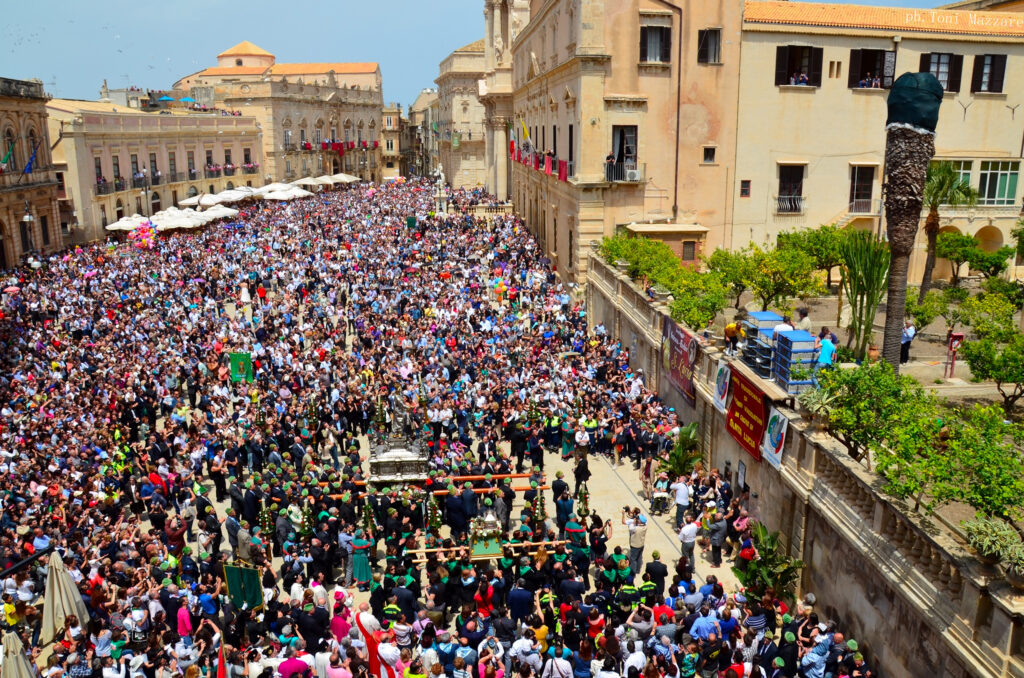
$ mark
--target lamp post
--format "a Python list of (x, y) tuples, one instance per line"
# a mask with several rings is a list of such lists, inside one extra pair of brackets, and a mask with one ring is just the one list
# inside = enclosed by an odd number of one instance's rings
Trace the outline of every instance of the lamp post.
[(28, 250), (23, 253), (23, 257), (27, 260), (34, 251), (34, 243), (33, 232), (34, 220), (28, 200), (26, 198), (25, 203), (25, 213), (21, 220), (28, 237)]

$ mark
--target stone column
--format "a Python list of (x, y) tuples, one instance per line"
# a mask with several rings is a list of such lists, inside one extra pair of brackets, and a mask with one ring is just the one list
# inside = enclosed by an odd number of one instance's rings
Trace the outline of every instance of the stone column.
[(485, 25), (485, 38), (484, 42), (485, 50), (485, 69), (491, 69), (494, 67), (495, 59), (493, 39), (494, 31), (494, 16), (493, 7), (490, 0), (486, 0), (484, 9)]
[(492, 191), (500, 201), (508, 198), (508, 163), (507, 159), (508, 153), (508, 135), (507, 118), (497, 116), (494, 120), (494, 126), (491, 132), (494, 142), (492, 146), (494, 150), (493, 156), (490, 160), (494, 163), (495, 182)]

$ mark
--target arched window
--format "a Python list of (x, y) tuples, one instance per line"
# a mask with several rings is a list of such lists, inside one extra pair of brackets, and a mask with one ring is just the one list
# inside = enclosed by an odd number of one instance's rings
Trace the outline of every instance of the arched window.
[(235, 188), (233, 182), (229, 181), (226, 185), (226, 189), (230, 190)]
[(7, 159), (4, 169), (5, 172), (10, 172), (18, 169), (18, 162), (17, 164), (18, 155), (14, 131), (9, 127), (4, 134), (4, 141), (2, 153), (0, 156), (0, 160)]
[(241, 66), (243, 65), (243, 62), (241, 58), (237, 58), (235, 61), (235, 65), (240, 67)]
[(40, 165), (40, 157), (38, 153), (39, 147), (37, 144), (37, 137), (34, 129), (30, 129), (28, 136), (28, 157), (26, 161), (27, 164), (29, 158), (30, 160), (34, 154), (35, 158), (32, 168), (34, 172)]
[(151, 199), (151, 204), (153, 212), (159, 211), (161, 202), (159, 193), (153, 192)]
[(196, 187), (194, 186), (190, 186), (188, 192), (188, 197), (192, 197), (197, 195), (198, 191)]
[(116, 202), (116, 219), (119, 220), (124, 217), (124, 210), (122, 200), (118, 199)]

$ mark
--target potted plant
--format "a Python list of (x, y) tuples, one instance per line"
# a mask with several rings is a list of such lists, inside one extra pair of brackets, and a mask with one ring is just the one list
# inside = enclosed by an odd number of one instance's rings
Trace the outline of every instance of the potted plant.
[(1002, 555), (1003, 561), (1006, 566), (1006, 579), (1014, 588), (1020, 591), (1024, 591), (1024, 543), (1018, 542), (1010, 546), (1006, 549)]
[(969, 545), (975, 551), (979, 561), (988, 565), (994, 565), (998, 563), (1009, 548), (1020, 546), (1021, 542), (1019, 534), (1005, 521), (986, 516), (972, 521), (966, 521), (962, 523)]
[(821, 388), (815, 388), (803, 392), (797, 396), (797, 400), (801, 407), (810, 417), (812, 421), (816, 423), (819, 430), (823, 430), (827, 425), (832, 412), (833, 403), (838, 396), (834, 393)]

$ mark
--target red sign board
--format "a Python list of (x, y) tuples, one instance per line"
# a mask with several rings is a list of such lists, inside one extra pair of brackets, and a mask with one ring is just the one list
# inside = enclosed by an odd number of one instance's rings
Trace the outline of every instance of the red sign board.
[(732, 373), (733, 396), (727, 415), (727, 428), (731, 436), (757, 460), (761, 460), (761, 442), (764, 436), (766, 424), (764, 394), (745, 376), (735, 369)]
[(694, 382), (694, 368), (698, 357), (699, 345), (697, 337), (666, 317), (665, 321), (664, 334), (668, 343), (669, 355), (669, 382), (680, 391), (691, 407), (695, 407), (696, 397)]

